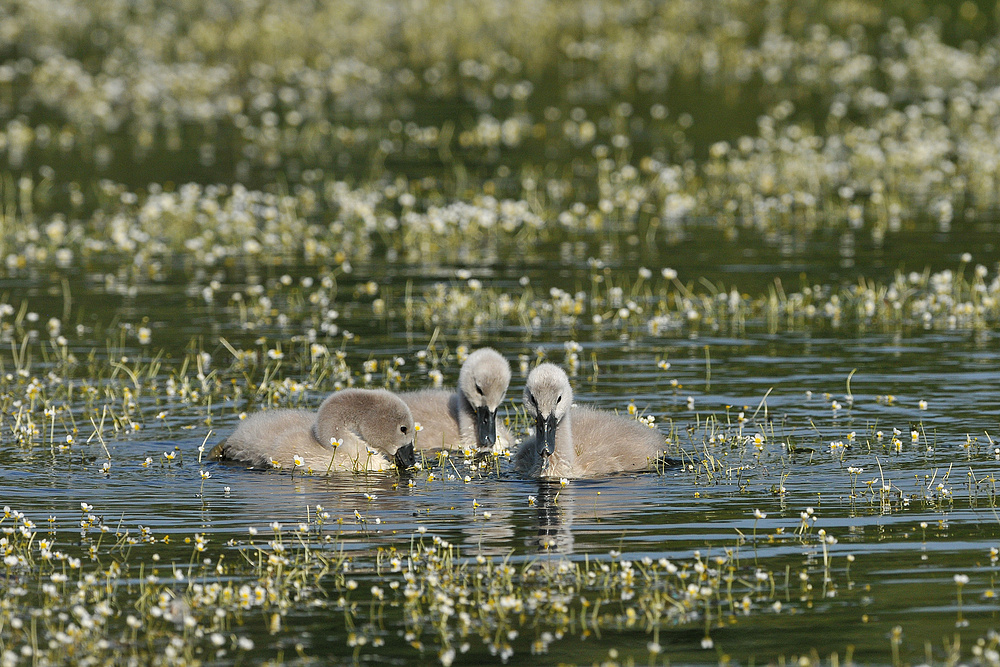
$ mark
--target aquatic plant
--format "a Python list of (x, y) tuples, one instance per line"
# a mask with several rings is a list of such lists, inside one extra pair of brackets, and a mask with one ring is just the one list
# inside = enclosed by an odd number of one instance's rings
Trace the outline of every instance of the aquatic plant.
[[(784, 661), (818, 665), (817, 639), (794, 634), (804, 616), (859, 620), (869, 646), (835, 648), (828, 661), (998, 665), (998, 637), (989, 627), (996, 602), (996, 424), (980, 396), (884, 369), (836, 369), (838, 387), (795, 373), (769, 375), (766, 354), (752, 364), (755, 381), (734, 381), (732, 350), (784, 336), (823, 348), (854, 340), (871, 350), (971, 341), (974, 367), (998, 331), (1000, 290), (993, 239), (998, 165), (995, 18), (974, 2), (625, 2), (212, 2), (181, 8), (146, 2), (11, 0), (0, 26), (0, 448), (8, 505), (0, 519), (0, 664), (305, 662), (318, 655), (355, 659), (504, 660), (534, 652), (555, 660), (620, 663)], [(470, 451), (426, 456), (410, 477), (350, 476), (331, 481), (302, 466), (247, 472), (205, 462), (202, 454), (247, 412), (273, 407), (316, 407), (328, 393), (352, 386), (406, 389), (453, 384), (464, 354), (486, 339), (504, 348), (523, 378), (542, 359), (563, 364), (584, 402), (613, 397), (622, 412), (661, 430), (669, 457), (642, 479), (656, 513), (640, 497), (622, 505), (653, 527), (613, 515), (621, 498), (568, 479), (525, 489), (510, 474), (509, 451), (479, 458)], [(220, 522), (221, 509), (255, 507), (243, 494), (252, 485), (308, 506), (305, 522), (280, 525), (273, 507), (245, 536)], [(128, 485), (168, 495), (175, 515), (97, 498), (69, 498), (76, 489), (118, 490)], [(905, 585), (880, 566), (889, 548), (899, 569), (923, 584), (919, 620), (884, 601)], [(947, 253), (908, 258), (895, 245), (929, 232), (953, 240)], [(782, 644), (751, 655), (729, 630), (762, 637), (780, 623)], [(745, 262), (744, 251), (756, 252), (781, 278), (716, 271)], [(305, 497), (341, 483), (351, 489), (333, 510)], [(512, 433), (530, 427), (516, 397), (504, 414)], [(448, 520), (426, 517), (441, 497), (449, 500)], [(692, 237), (712, 252), (692, 261)], [(679, 537), (673, 519), (700, 527)], [(321, 613), (329, 632), (305, 629)]]

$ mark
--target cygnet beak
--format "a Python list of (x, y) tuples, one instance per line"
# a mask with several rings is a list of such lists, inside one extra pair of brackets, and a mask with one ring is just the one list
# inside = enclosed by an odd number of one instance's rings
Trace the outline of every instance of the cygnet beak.
[(550, 456), (554, 453), (555, 449), (556, 428), (557, 424), (556, 415), (553, 413), (546, 418), (539, 414), (536, 418), (536, 442), (543, 446), (541, 452), (545, 457)]
[(413, 467), (416, 461), (414, 447), (412, 442), (399, 448), (395, 453), (394, 458), (397, 468), (401, 470)]
[(479, 407), (475, 408), (476, 429), (478, 444), (480, 448), (487, 449), (491, 449), (496, 442), (496, 412), (490, 410), (488, 406), (484, 405)]

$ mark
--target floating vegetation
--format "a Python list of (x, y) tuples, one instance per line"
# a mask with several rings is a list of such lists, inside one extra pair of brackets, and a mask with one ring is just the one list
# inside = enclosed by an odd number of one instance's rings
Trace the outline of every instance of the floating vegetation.
[[(99, 229), (89, 252), (146, 250), (168, 239), (212, 260), (227, 246), (251, 256), (266, 248), (317, 260), (339, 250), (352, 260), (369, 254), (375, 236), (413, 259), (444, 251), (441, 234), (464, 238), (465, 252), (480, 256), (479, 240), (516, 233), (521, 244), (560, 232), (597, 241), (611, 234), (620, 248), (677, 237), (708, 219), (734, 237), (750, 227), (763, 230), (776, 247), (796, 242), (793, 232), (839, 231), (850, 246), (863, 236), (882, 248), (900, 230), (921, 225), (948, 231), (957, 222), (980, 223), (997, 211), (994, 79), (999, 65), (982, 10), (968, 2), (943, 25), (928, 3), (919, 3), (909, 20), (892, 15), (893, 7), (861, 2), (852, 12), (839, 3), (777, 3), (766, 8), (735, 3), (712, 9), (678, 3), (635, 2), (621, 8), (602, 4), (584, 18), (571, 3), (510, 3), (486, 7), (450, 3), (428, 12), (419, 3), (399, 5), (222, 5), (217, 11), (153, 12), (78, 0), (55, 11), (46, 3), (15, 2), (4, 25), (9, 50), (0, 70), (0, 150), (9, 171), (3, 183), (5, 227), (4, 254), (15, 264), (24, 245)], [(192, 222), (208, 217), (218, 234), (190, 234)], [(732, 123), (701, 120), (709, 111)], [(344, 23), (341, 17), (356, 10), (360, 20)], [(979, 37), (957, 43), (951, 33)]]
[(543, 330), (589, 331), (598, 335), (609, 330), (625, 337), (643, 335), (670, 337), (706, 333), (741, 333), (749, 328), (770, 331), (822, 330), (889, 331), (920, 329), (975, 329), (996, 327), (1000, 317), (1000, 281), (982, 265), (961, 274), (951, 271), (899, 274), (888, 284), (864, 279), (847, 286), (807, 285), (796, 291), (787, 291), (778, 280), (766, 294), (753, 296), (707, 282), (682, 284), (668, 267), (661, 272), (671, 279), (655, 280), (643, 276), (650, 271), (641, 268), (637, 280), (602, 269), (600, 261), (592, 260), (592, 288), (571, 294), (555, 287), (540, 295), (527, 286), (518, 296), (485, 287), (476, 279), (450, 284), (438, 283), (426, 292), (422, 302), (407, 305), (407, 311), (422, 317), (425, 327), (446, 324), (463, 330), (491, 325), (521, 325), (528, 334)]
[[(700, 649), (723, 649), (715, 638), (759, 615), (800, 616), (822, 600), (856, 596), (854, 578), (860, 564), (853, 555), (833, 555), (839, 540), (824, 529), (814, 530), (818, 515), (811, 507), (802, 512), (799, 528), (758, 537), (756, 524), (768, 514), (754, 510), (752, 540), (742, 539), (716, 556), (696, 552), (683, 559), (641, 557), (633, 560), (616, 550), (599, 558), (572, 559), (547, 552), (534, 557), (494, 558), (473, 554), (421, 528), (405, 542), (360, 552), (344, 550), (345, 542), (367, 537), (363, 520), (334, 518), (321, 506), (312, 507), (309, 520), (289, 527), (273, 522), (265, 534), (253, 526), (248, 537), (220, 546), (200, 532), (175, 540), (140, 525), (137, 529), (108, 525), (93, 506), (82, 502), (78, 536), (68, 537), (70, 522), (51, 515), (42, 526), (15, 509), (4, 507), (0, 523), (5, 576), (0, 643), (4, 664), (127, 661), (170, 664), (239, 659), (244, 654), (264, 656), (281, 646), (285, 625), (299, 613), (328, 612), (335, 640), (353, 651), (354, 660), (402, 639), (409, 656), (434, 656), (446, 666), (461, 654), (480, 655), (485, 651), (505, 661), (517, 651), (544, 654), (559, 643), (638, 633), (647, 641), (629, 641), (628, 656), (656, 660), (688, 626), (701, 636)], [(796, 544), (822, 555), (775, 572), (757, 563), (757, 545)], [(962, 619), (962, 590), (972, 579), (958, 572), (957, 616)], [(298, 642), (294, 651), (303, 658), (319, 648)]]
[[(838, 498), (856, 516), (894, 516), (916, 511), (934, 515), (940, 532), (957, 505), (997, 507), (993, 437), (966, 437), (962, 446), (969, 479), (958, 479), (952, 465), (935, 467), (930, 475), (908, 474), (905, 462), (925, 455), (930, 463), (938, 444), (919, 423), (912, 429), (840, 431), (830, 443), (797, 434), (795, 420), (774, 421), (761, 407), (661, 423), (668, 450), (682, 465), (656, 471), (665, 487), (680, 485), (697, 499), (733, 493), (759, 498), (767, 486), (774, 501), (749, 513), (728, 538), (681, 556), (623, 552), (574, 554), (564, 535), (586, 510), (588, 490), (565, 480), (545, 485), (523, 504), (539, 521), (535, 551), (499, 556), (423, 529), (398, 535), (398, 517), (384, 522), (379, 509), (403, 489), (436, 494), (455, 485), (488, 484), (510, 468), (509, 451), (486, 462), (473, 456), (425, 458), (421, 470), (409, 479), (374, 476), (384, 491), (366, 492), (351, 512), (334, 515), (322, 506), (311, 507), (308, 519), (288, 529), (276, 524), (227, 541), (203, 532), (163, 535), (127, 516), (110, 522), (87, 502), (81, 504), (80, 534), (60, 517), (33, 518), (6, 507), (0, 524), (5, 573), (0, 614), (0, 650), (6, 663), (131, 660), (169, 664), (281, 657), (289, 645), (300, 659), (328, 650), (325, 641), (355, 658), (388, 652), (450, 663), (465, 656), (545, 655), (577, 641), (616, 641), (615, 655), (624, 660), (657, 661), (679, 651), (727, 651), (729, 630), (765, 616), (800, 616), (833, 599), (850, 606), (865, 598), (854, 582), (862, 565), (840, 542), (853, 543), (859, 535), (818, 526), (824, 498)], [(236, 404), (230, 389), (246, 381), (246, 354), (236, 354), (231, 369), (205, 373), (204, 351), (192, 350), (169, 380), (179, 391), (150, 403), (161, 374), (152, 361), (135, 361), (93, 381), (33, 377), (29, 346), (17, 347), (21, 366), (5, 377), (3, 423), (14, 437), (13, 448), (32, 460), (40, 453), (111, 479), (141, 466), (161, 475), (199, 476), (201, 497), (219, 497), (221, 481), (200, 461), (205, 447), (168, 450), (139, 463), (125, 445), (147, 430), (169, 430), (172, 412), (192, 418), (215, 405)], [(814, 491), (798, 479), (813, 461), (830, 461), (840, 472), (840, 488)], [(314, 643), (295, 636), (297, 617), (335, 612), (331, 638)], [(491, 531), (515, 520), (503, 503), (473, 501), (473, 523)], [(993, 570), (958, 585), (958, 620), (966, 623), (963, 590), (993, 601)], [(827, 394), (814, 411), (864, 411), (866, 401), (850, 393), (839, 400)], [(358, 381), (382, 368), (406, 368), (407, 358), (362, 364), (345, 375)], [(281, 365), (296, 355), (261, 355), (263, 377), (280, 377)], [(452, 358), (436, 349), (416, 356), (416, 365)], [(74, 394), (92, 395), (90, 407), (74, 406)], [(912, 414), (928, 411), (924, 400), (910, 399)], [(192, 388), (187, 365), (192, 364), (203, 380)], [(813, 494), (821, 508), (794, 505)], [(3, 446), (3, 459), (16, 465), (10, 444)], [(210, 432), (201, 418), (190, 420), (199, 433)], [(594, 517), (605, 504), (598, 492), (593, 501)], [(882, 408), (882, 396), (868, 399), (868, 409)], [(578, 344), (565, 347), (571, 355), (584, 350)], [(287, 477), (286, 470), (258, 474)], [(303, 388), (305, 401), (316, 388)]]
[[(9, 0), (0, 19), (0, 608), (0, 664), (216, 664), (405, 661), (451, 664), (538, 660), (587, 664), (1000, 664), (996, 619), (998, 575), (996, 339), (1000, 330), (998, 16), (977, 2), (541, 2), (129, 2)], [(543, 482), (517, 476), (509, 451), (426, 453), (411, 473), (316, 475), (304, 465), (252, 471), (207, 460), (206, 453), (250, 412), (317, 405), (348, 386), (405, 390), (454, 385), (464, 357), (481, 345), (494, 346), (513, 363), (512, 390), (498, 417), (517, 440), (530, 431), (519, 391), (532, 367), (547, 360), (567, 370), (576, 398), (657, 428), (669, 458), (641, 474)]]

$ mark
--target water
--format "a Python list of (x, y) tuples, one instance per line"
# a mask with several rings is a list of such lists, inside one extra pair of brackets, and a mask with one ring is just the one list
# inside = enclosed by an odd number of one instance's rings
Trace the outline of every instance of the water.
[[(231, 560), (246, 546), (250, 526), (267, 535), (274, 520), (289, 528), (310, 519), (317, 505), (342, 520), (336, 548), (363, 561), (376, 547), (406, 549), (420, 529), (457, 546), (463, 556), (522, 562), (649, 560), (731, 557), (736, 576), (750, 582), (752, 605), (747, 614), (709, 619), (713, 648), (702, 648), (705, 620), (663, 626), (658, 639), (671, 662), (714, 662), (722, 655), (743, 663), (804, 655), (852, 654), (857, 661), (886, 661), (893, 627), (902, 626), (904, 659), (923, 660), (925, 637), (935, 656), (952, 636), (983, 637), (996, 621), (995, 568), (989, 558), (1000, 530), (995, 493), (998, 386), (996, 334), (991, 330), (838, 331), (822, 326), (769, 331), (766, 323), (750, 321), (741, 335), (685, 330), (664, 337), (636, 328), (626, 335), (588, 321), (571, 329), (556, 325), (468, 329), (443, 320), (433, 328), (406, 319), (400, 300), (409, 282), (413, 295), (434, 282), (416, 273), (380, 280), (379, 295), (390, 303), (388, 317), (371, 319), (371, 299), (357, 290), (379, 273), (361, 266), (338, 286), (339, 325), (357, 336), (342, 345), (356, 381), (363, 383), (362, 362), (403, 357), (398, 389), (427, 386), (429, 363), (415, 354), (428, 346), (490, 343), (511, 359), (515, 372), (504, 411), (517, 432), (527, 428), (519, 410), (526, 365), (539, 354), (570, 368), (578, 402), (652, 415), (685, 465), (654, 472), (569, 481), (566, 485), (520, 478), (503, 457), (497, 470), (462, 481), (467, 468), (459, 459), (404, 478), (388, 475), (316, 477), (246, 469), (237, 464), (198, 463), (198, 445), (214, 443), (234, 428), (240, 411), (256, 408), (226, 386), (243, 383), (219, 337), (238, 349), (285, 344), (284, 377), (307, 381), (294, 359), (292, 338), (309, 327), (310, 309), (291, 310), (291, 319), (279, 325), (265, 316), (248, 331), (228, 307), (206, 302), (182, 283), (146, 286), (124, 297), (102, 280), (73, 280), (70, 321), (100, 321), (126, 333), (141, 319), (166, 349), (159, 372), (141, 382), (132, 419), (143, 425), (137, 432), (106, 433), (111, 473), (99, 471), (107, 458), (93, 433), (102, 408), (87, 417), (78, 400), (65, 402), (77, 422), (76, 445), (59, 450), (70, 422), (38, 420), (43, 434), (28, 448), (4, 438), (3, 501), (43, 525), (51, 514), (58, 529), (72, 534), (83, 501), (119, 533), (147, 528), (175, 545), (198, 532)], [(261, 654), (300, 642), (306, 654), (349, 655), (343, 621), (293, 606), (279, 635), (254, 634)], [(600, 660), (612, 650), (644, 660), (650, 636), (643, 628), (607, 624), (597, 639), (564, 638), (549, 645), (547, 659)], [(182, 371), (182, 358), (197, 345), (212, 355), (205, 369), (223, 380), (211, 403), (168, 394), (168, 377), (193, 379), (193, 365)], [(30, 279), (10, 288), (9, 304), (24, 298), (40, 314), (32, 330), (62, 313), (61, 289)], [(102, 347), (104, 329), (95, 324), (73, 333), (71, 347), (79, 357)], [(279, 400), (315, 407), (328, 390), (329, 379)], [(382, 656), (406, 661), (415, 655), (396, 634), (391, 620)], [(482, 281), (515, 294), (521, 273), (495, 268)], [(128, 341), (119, 353), (141, 369), (156, 347)], [(42, 351), (47, 332), (38, 332), (31, 375), (60, 366)], [(186, 567), (188, 551), (160, 543), (134, 548), (159, 551), (176, 567)], [(323, 289), (276, 281), (269, 291), (277, 302), (298, 289), (305, 295)], [(523, 627), (510, 663), (534, 660)], [(5, 429), (10, 434), (17, 388), (9, 376)], [(458, 363), (449, 355), (440, 366), (446, 386), (455, 384)], [(475, 639), (462, 659), (493, 659)], [(95, 385), (127, 387), (131, 382), (104, 372)], [(968, 575), (960, 617), (954, 575)], [(820, 529), (836, 539), (824, 560)], [(249, 289), (228, 279), (217, 294)], [(806, 508), (812, 508), (805, 535), (797, 535)], [(772, 274), (780, 268), (762, 263), (752, 273)], [(531, 283), (556, 278), (539, 270)], [(722, 444), (709, 439), (720, 432), (732, 439)], [(112, 412), (123, 413), (120, 399), (109, 402)], [(385, 382), (381, 366), (370, 381)], [(463, 279), (445, 278), (460, 290)], [(636, 269), (615, 269), (615, 278)]]
[[(638, 0), (626, 3), (206, 3), (203, 7), (32, 0), (0, 11), (0, 405), (0, 665), (118, 663), (665, 664), (999, 664), (997, 475), (1000, 462), (1000, 278), (995, 11), (976, 2), (698, 4)], [(528, 432), (520, 395), (529, 368), (544, 359), (568, 369), (577, 402), (653, 419), (674, 462), (657, 470), (590, 479), (541, 481), (518, 476), (507, 458), (427, 457), (416, 473), (324, 476), (206, 461), (202, 453), (235, 429), (243, 412), (290, 406), (314, 408), (332, 391), (348, 385), (408, 390), (456, 382), (462, 354), (487, 344), (508, 357), (515, 373), (501, 414), (518, 437)]]

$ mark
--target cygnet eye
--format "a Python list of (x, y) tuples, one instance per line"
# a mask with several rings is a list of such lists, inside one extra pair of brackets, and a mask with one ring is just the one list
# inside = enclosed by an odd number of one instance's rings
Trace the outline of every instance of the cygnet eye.
[(476, 388), (476, 390), (481, 397), (482, 395), (483, 397), (484, 393), (480, 386), (477, 383)]
[(404, 434), (406, 434), (408, 429), (406, 428), (408, 427), (404, 425), (400, 427), (401, 432)]
[(562, 398), (562, 397), (560, 394), (557, 398), (557, 404), (561, 402)]

